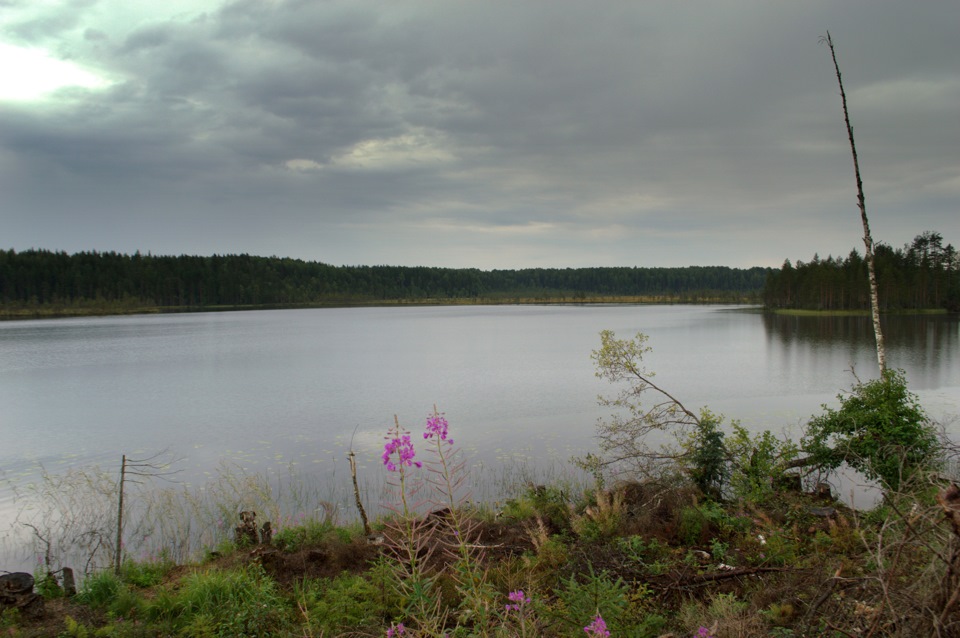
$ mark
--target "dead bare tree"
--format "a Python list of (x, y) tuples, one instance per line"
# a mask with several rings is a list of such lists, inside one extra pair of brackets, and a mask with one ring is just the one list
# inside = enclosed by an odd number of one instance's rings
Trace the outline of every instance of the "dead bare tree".
[(168, 469), (176, 459), (160, 462), (161, 458), (167, 451), (163, 451), (143, 459), (132, 459), (123, 454), (122, 459), (120, 477), (118, 485), (118, 497), (116, 539), (114, 551), (114, 573), (119, 573), (122, 561), (122, 539), (124, 520), (124, 499), (126, 482), (142, 483), (144, 478), (164, 478), (176, 473)]
[(865, 257), (868, 267), (868, 272), (871, 302), (872, 318), (876, 342), (877, 358), (881, 377), (886, 373), (886, 358), (884, 340), (880, 322), (878, 291), (874, 255), (874, 245), (871, 235), (865, 205), (865, 199), (852, 127), (850, 120), (845, 92), (833, 42), (828, 30), (825, 37), (820, 40), (826, 43), (830, 50), (835, 69), (840, 91), (845, 122), (852, 154), (858, 195), (858, 202), (864, 234), (863, 239), (865, 247)]

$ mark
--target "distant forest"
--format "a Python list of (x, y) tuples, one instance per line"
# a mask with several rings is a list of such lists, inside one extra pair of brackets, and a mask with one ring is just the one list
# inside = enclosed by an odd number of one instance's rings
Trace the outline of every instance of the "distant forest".
[[(960, 311), (960, 259), (952, 244), (943, 245), (943, 238), (939, 233), (928, 231), (916, 237), (911, 243), (898, 250), (879, 243), (874, 250), (881, 310), (944, 309), (954, 312)], [(816, 254), (811, 262), (791, 264), (788, 259), (779, 271), (772, 271), (767, 280), (763, 295), (764, 304), (770, 308), (829, 310), (862, 310), (870, 307), (866, 259), (854, 250), (845, 259), (829, 257), (821, 260)]]
[(0, 302), (9, 307), (64, 307), (97, 304), (131, 307), (188, 308), (397, 302), (477, 300), (572, 301), (612, 297), (647, 297), (690, 302), (705, 301), (758, 302), (770, 269), (757, 267), (748, 269), (718, 267), (650, 268), (627, 267), (497, 270), (388, 266), (337, 266), (294, 259), (245, 255), (177, 256), (128, 255), (111, 252), (84, 252), (73, 254), (43, 250), (0, 251)]
[[(145, 309), (197, 309), (227, 307), (404, 303), (658, 300), (681, 302), (763, 302), (768, 309), (867, 310), (869, 305), (866, 262), (855, 249), (845, 258), (814, 256), (811, 262), (784, 263), (781, 269), (712, 267), (654, 268), (626, 267), (496, 270), (390, 266), (338, 266), (287, 258), (242, 255), (182, 256), (125, 255), (113, 252), (82, 252), (74, 254), (44, 250), (0, 251), (0, 309), (16, 317), (24, 310), (59, 313), (65, 310), (99, 308), (106, 312)], [(944, 245), (941, 234), (927, 231), (899, 250), (880, 243), (875, 248), (881, 308), (887, 311), (942, 308), (960, 312), (960, 258), (951, 244)]]

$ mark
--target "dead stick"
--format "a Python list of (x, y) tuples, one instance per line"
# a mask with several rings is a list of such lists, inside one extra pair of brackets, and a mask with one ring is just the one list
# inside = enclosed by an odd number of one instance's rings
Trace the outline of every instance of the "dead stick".
[(361, 499), (360, 494), (357, 477), (355, 454), (352, 449), (348, 454), (356, 505), (360, 515), (364, 530), (365, 535), (369, 536), (371, 533), (371, 529), (369, 525), (367, 515)]

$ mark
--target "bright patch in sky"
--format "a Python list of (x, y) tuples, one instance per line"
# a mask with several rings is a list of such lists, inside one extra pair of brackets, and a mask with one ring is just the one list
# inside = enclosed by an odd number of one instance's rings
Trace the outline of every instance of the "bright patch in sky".
[(94, 88), (107, 85), (107, 81), (71, 62), (56, 59), (41, 49), (28, 49), (0, 43), (0, 100), (9, 101), (28, 101), (38, 99), (62, 87), (79, 87)]

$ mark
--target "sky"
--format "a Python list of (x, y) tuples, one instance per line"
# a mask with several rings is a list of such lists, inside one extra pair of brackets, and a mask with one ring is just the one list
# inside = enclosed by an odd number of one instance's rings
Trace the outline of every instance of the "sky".
[(945, 243), (960, 245), (960, 7), (956, 0), (660, 1), (464, 0), (0, 0), (0, 248), (200, 255), (248, 253), (346, 265), (398, 265), (484, 268), (717, 265), (750, 268), (864, 250), (852, 160), (830, 50), (818, 40), (830, 30), (843, 74), (874, 240), (899, 248), (927, 229), (942, 233)]

